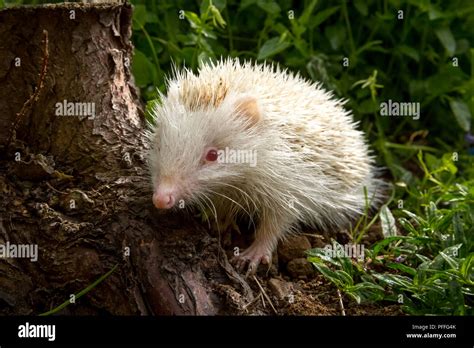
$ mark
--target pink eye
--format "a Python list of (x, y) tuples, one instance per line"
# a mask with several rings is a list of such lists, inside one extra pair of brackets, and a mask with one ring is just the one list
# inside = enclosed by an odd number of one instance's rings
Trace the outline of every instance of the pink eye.
[(205, 159), (205, 160), (209, 162), (213, 162), (217, 160), (218, 158), (218, 154), (217, 150), (214, 149), (210, 149), (207, 153)]

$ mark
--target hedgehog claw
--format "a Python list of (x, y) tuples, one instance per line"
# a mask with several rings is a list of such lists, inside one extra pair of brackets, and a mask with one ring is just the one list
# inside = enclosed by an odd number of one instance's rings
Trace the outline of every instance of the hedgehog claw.
[(236, 267), (239, 272), (243, 272), (247, 267), (246, 277), (255, 274), (260, 264), (264, 264), (270, 267), (271, 263), (271, 254), (269, 254), (267, 250), (259, 245), (252, 245), (239, 255), (233, 258), (232, 261)]

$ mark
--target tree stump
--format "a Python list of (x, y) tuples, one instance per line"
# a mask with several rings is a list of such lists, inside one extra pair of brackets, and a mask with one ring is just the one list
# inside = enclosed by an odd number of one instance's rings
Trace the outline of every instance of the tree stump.
[[(9, 8), (0, 11), (0, 123), (0, 193), (0, 245), (38, 245), (38, 261), (25, 258), (0, 258), (0, 310), (1, 314), (34, 315), (46, 312), (69, 300), (117, 265), (113, 273), (84, 296), (62, 309), (58, 314), (114, 314), (118, 315), (181, 314), (227, 314), (223, 285), (242, 282), (230, 266), (215, 237), (210, 236), (203, 227), (184, 215), (159, 213), (152, 205), (150, 185), (143, 154), (146, 146), (141, 135), (145, 126), (143, 113), (130, 69), (133, 47), (130, 42), (132, 13), (131, 4), (69, 4)], [(252, 296), (250, 288), (244, 288), (248, 296)]]

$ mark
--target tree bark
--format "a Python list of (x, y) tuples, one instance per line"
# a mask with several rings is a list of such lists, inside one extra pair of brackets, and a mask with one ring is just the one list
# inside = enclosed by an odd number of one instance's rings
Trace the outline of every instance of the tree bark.
[[(151, 204), (151, 191), (143, 153), (146, 146), (141, 135), (145, 124), (142, 109), (130, 69), (133, 47), (130, 42), (132, 9), (130, 5), (92, 5), (71, 3), (67, 4), (11, 8), (0, 11), (0, 165), (0, 244), (29, 244), (38, 246), (38, 260), (33, 262), (25, 258), (0, 258), (0, 314), (37, 314), (49, 311), (78, 293), (118, 264), (113, 273), (83, 297), (61, 310), (59, 314), (112, 314), (135, 315), (162, 314), (228, 314), (225, 297), (232, 293), (222, 287), (226, 284), (244, 283), (228, 264), (226, 255), (221, 250), (218, 241), (193, 220), (181, 214), (161, 214)], [(94, 106), (94, 118), (88, 114), (61, 116), (60, 103), (86, 103)], [(251, 289), (245, 287), (246, 295), (252, 297)]]

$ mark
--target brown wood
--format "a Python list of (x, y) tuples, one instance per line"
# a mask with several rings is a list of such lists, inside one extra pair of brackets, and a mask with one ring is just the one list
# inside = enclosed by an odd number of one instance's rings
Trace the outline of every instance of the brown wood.
[[(152, 205), (150, 185), (143, 154), (146, 145), (143, 140), (144, 117), (130, 68), (133, 47), (130, 41), (132, 9), (130, 5), (92, 5), (71, 3), (67, 4), (11, 8), (0, 11), (0, 174), (0, 243), (38, 244), (39, 257), (37, 262), (19, 258), (0, 259), (0, 314), (38, 314), (52, 309), (76, 294), (118, 264), (116, 271), (86, 295), (62, 310), (60, 314), (105, 314), (136, 315), (159, 314), (226, 314), (224, 301), (215, 291), (217, 278), (219, 285), (230, 281), (226, 273), (238, 280), (218, 246), (217, 238), (211, 237), (204, 228), (184, 215), (159, 213)], [(57, 104), (66, 101), (76, 103), (93, 103), (96, 117), (56, 115)], [(16, 67), (17, 58), (21, 58), (21, 65)], [(126, 250), (130, 250), (130, 256), (123, 255)]]

